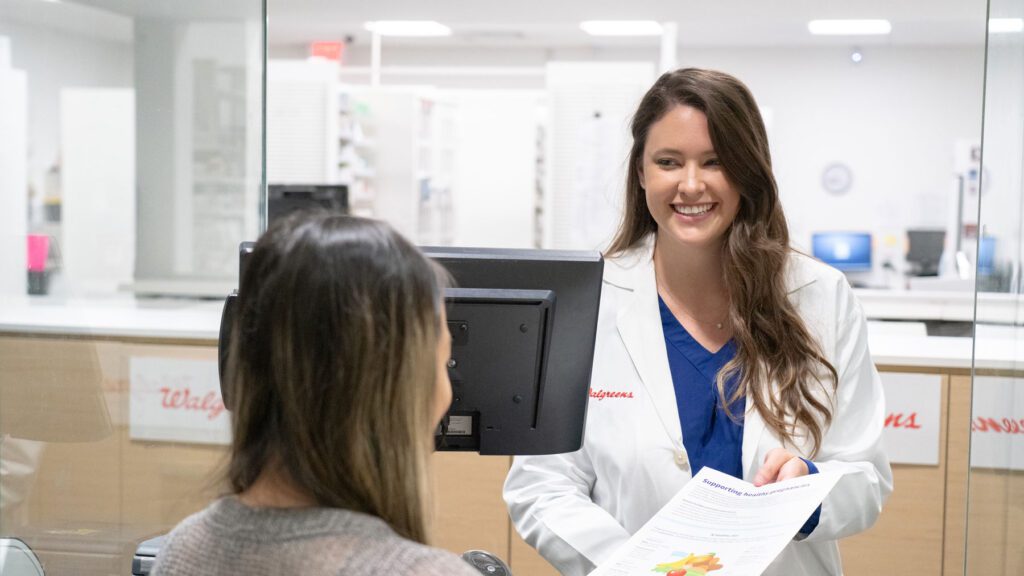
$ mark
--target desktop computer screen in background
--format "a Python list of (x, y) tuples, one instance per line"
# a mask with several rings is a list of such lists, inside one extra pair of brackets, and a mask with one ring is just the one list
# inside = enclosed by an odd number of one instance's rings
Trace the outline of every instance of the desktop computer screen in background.
[(995, 245), (996, 239), (993, 237), (981, 237), (978, 252), (977, 274), (980, 276), (990, 275), (994, 273), (995, 269)]
[(863, 232), (821, 232), (812, 234), (812, 256), (841, 271), (848, 272), (870, 271), (872, 267), (872, 249), (871, 234)]
[(343, 184), (268, 184), (268, 224), (297, 211), (321, 209), (346, 215), (349, 211), (348, 185)]
[(905, 257), (910, 273), (915, 276), (937, 276), (939, 272), (939, 267), (945, 245), (945, 229), (907, 229), (908, 250)]

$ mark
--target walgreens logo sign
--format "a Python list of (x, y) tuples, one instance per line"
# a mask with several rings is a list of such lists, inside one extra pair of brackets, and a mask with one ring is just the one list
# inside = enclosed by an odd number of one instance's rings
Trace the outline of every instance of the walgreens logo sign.
[(891, 461), (895, 463), (925, 465), (937, 465), (939, 456), (939, 434), (942, 376), (922, 374), (894, 373), (881, 373), (886, 402), (886, 418), (883, 432), (885, 445)]
[(1015, 419), (1009, 418), (975, 417), (972, 422), (972, 432), (979, 433), (1007, 434), (1018, 435), (1024, 435), (1024, 418)]
[(973, 385), (971, 452), (971, 465), (976, 467), (1018, 470), (1024, 470), (1024, 380), (1005, 377), (976, 376)]
[(212, 444), (227, 444), (230, 439), (230, 417), (221, 399), (217, 364), (216, 360), (199, 360), (161, 357), (132, 357), (130, 363), (130, 437), (134, 440)]

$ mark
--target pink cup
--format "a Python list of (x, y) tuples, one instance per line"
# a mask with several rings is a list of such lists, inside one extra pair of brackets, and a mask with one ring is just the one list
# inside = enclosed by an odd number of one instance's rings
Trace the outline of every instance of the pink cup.
[(30, 234), (28, 237), (28, 270), (40, 272), (45, 270), (49, 247), (50, 239), (48, 235), (34, 235)]

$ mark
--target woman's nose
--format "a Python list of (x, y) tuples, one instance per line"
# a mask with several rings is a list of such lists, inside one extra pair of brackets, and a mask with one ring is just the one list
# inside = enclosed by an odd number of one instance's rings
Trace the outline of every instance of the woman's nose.
[(679, 192), (685, 194), (697, 194), (701, 193), (701, 188), (699, 168), (691, 165), (684, 168), (681, 175), (681, 179), (678, 186)]

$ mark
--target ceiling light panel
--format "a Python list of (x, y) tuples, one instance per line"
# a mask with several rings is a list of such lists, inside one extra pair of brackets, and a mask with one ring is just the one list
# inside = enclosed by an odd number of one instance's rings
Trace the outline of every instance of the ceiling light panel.
[(658, 22), (649, 20), (623, 21), (603, 21), (592, 20), (580, 22), (580, 28), (584, 31), (591, 35), (598, 36), (657, 36), (662, 34), (662, 27)]
[(867, 20), (813, 20), (808, 23), (808, 30), (815, 35), (885, 35), (891, 33), (891, 23), (887, 20), (875, 19)]
[(1024, 19), (1018, 18), (993, 18), (989, 20), (989, 33), (993, 34), (1010, 33), (1017, 33), (1024, 32)]
[(450, 36), (452, 33), (450, 28), (435, 21), (407, 21), (403, 20), (385, 21), (370, 21), (364, 24), (365, 29), (383, 36), (410, 37), (427, 37)]

